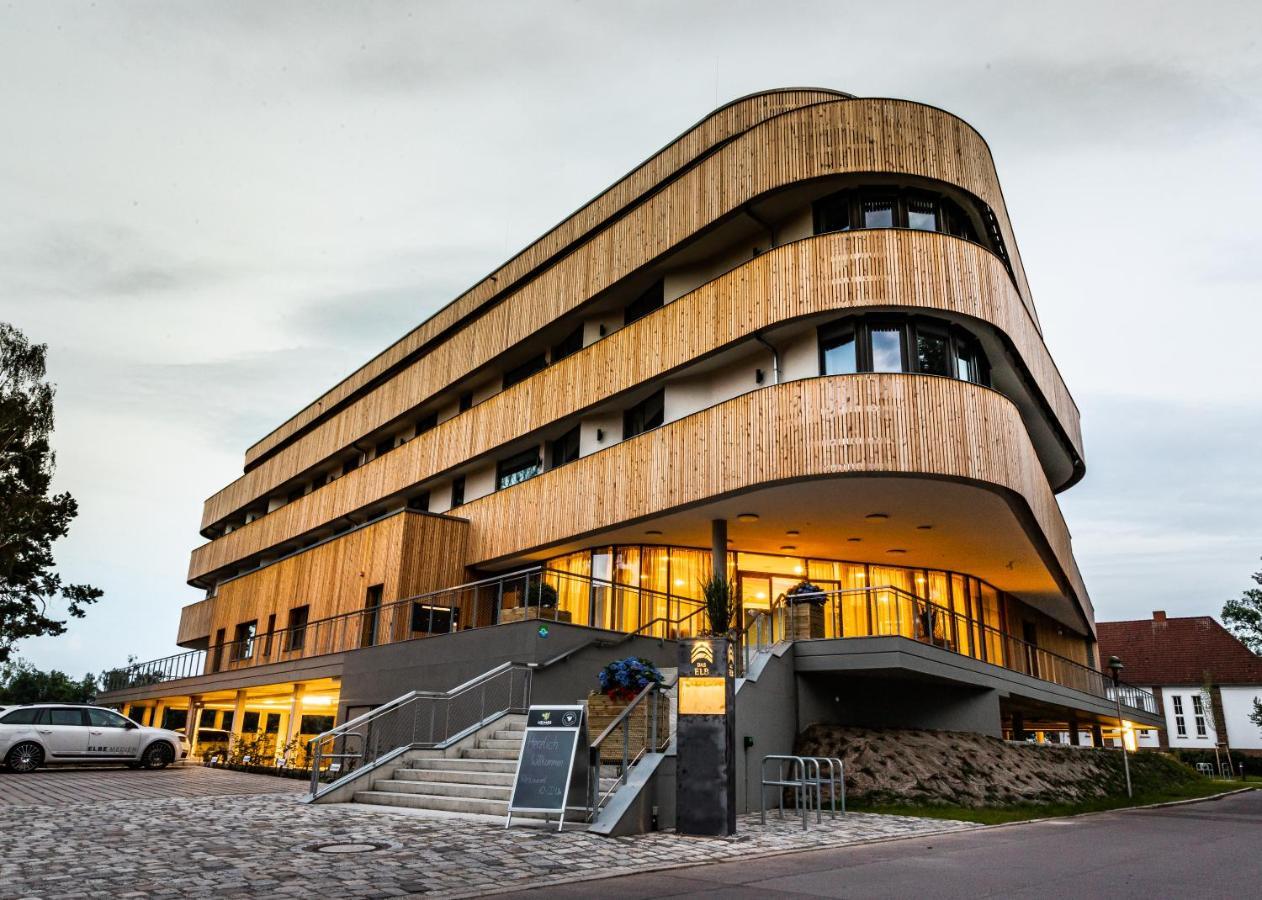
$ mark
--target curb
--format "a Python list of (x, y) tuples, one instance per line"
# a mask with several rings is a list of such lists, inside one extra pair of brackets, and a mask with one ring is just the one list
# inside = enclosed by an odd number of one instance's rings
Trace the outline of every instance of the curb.
[(1226, 797), (1260, 789), (1253, 787), (1244, 787), (1200, 797), (1131, 806), (1127, 806), (1058, 816), (1049, 816), (981, 826), (988, 829), (994, 829), (1034, 824), (1041, 822), (1081, 818), (1150, 809), (1179, 806), (1219, 800)]

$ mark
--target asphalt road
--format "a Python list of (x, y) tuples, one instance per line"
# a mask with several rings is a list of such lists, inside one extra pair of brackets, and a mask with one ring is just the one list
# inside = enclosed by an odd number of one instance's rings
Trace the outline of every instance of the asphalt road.
[(864, 898), (1047, 897), (1082, 898), (1241, 898), (1262, 896), (1262, 790), (1216, 800), (1178, 806), (1102, 814), (774, 857), (677, 869), (664, 872), (553, 886), (506, 896), (531, 898), (598, 897), (604, 900), (669, 897), (680, 898), (723, 896), (724, 900), (786, 896)]

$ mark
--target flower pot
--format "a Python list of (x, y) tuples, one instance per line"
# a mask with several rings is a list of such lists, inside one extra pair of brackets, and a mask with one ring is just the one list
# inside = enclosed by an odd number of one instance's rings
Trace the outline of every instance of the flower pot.
[(520, 606), (500, 610), (500, 624), (539, 619), (548, 621), (571, 622), (572, 617), (570, 612), (556, 608), (532, 606), (528, 607)]
[[(659, 752), (665, 749), (669, 740), (669, 697), (662, 692), (657, 699), (657, 711), (656, 748), (649, 748), (651, 716), (653, 711), (653, 699), (647, 696), (630, 716), (605, 739), (601, 746), (601, 763), (619, 762), (623, 759), (624, 739), (624, 728), (628, 729), (628, 759), (633, 759), (647, 748)], [(594, 741), (630, 704), (630, 700), (616, 700), (604, 694), (594, 692), (589, 695), (587, 706), (589, 740)]]
[(788, 640), (802, 640), (823, 638), (825, 634), (825, 614), (823, 605), (811, 602), (799, 602), (788, 606)]

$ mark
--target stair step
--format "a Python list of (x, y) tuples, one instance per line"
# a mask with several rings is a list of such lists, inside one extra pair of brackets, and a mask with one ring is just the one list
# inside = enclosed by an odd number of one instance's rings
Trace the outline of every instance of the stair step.
[(516, 733), (524, 734), (526, 726), (524, 720), (515, 720), (499, 723), (504, 731), (510, 731)]
[(500, 749), (518, 752), (522, 744), (522, 738), (512, 739), (497, 739), (493, 738), (480, 741), (478, 747), (484, 749)]
[(484, 800), (427, 794), (418, 794), (384, 791), (363, 791), (354, 793), (353, 802), (401, 807), (502, 816), (507, 814), (508, 800)]
[(438, 769), (448, 771), (471, 772), (499, 772), (515, 773), (517, 767), (516, 754), (509, 759), (493, 758), (427, 758), (410, 761), (405, 768), (423, 771)]
[(514, 773), (510, 771), (503, 772), (495, 771), (424, 769), (398, 768), (392, 775), (393, 780), (416, 782), (450, 782), (468, 784), (493, 785), (509, 785), (513, 783)]
[(515, 743), (520, 744), (524, 738), (524, 730), (520, 731), (506, 730), (498, 730), (492, 733), (492, 739), (497, 740), (507, 740)]
[(511, 795), (512, 787), (446, 782), (420, 782), (405, 780), (376, 780), (373, 784), (373, 792), (383, 792), (424, 795), (481, 800), (507, 801)]
[(512, 749), (486, 748), (471, 748), (463, 751), (463, 758), (473, 760), (491, 760), (516, 761), (520, 753), (520, 748), (516, 747)]

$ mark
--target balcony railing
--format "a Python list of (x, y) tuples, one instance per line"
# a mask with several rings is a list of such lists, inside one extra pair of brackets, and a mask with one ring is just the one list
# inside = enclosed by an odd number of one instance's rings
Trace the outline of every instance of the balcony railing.
[[(1025, 641), (898, 588), (889, 586), (820, 592), (830, 636), (841, 638), (884, 636), (901, 636), (1103, 698), (1113, 700), (1111, 680), (1098, 670)], [(743, 633), (743, 658), (747, 666), (756, 653), (793, 636), (792, 609), (782, 594), (769, 608), (750, 621)], [(1158, 712), (1154, 696), (1144, 689), (1123, 685), (1121, 701), (1125, 707), (1151, 714)]]
[[(301, 626), (255, 634), (251, 637), (115, 669), (105, 674), (103, 689), (108, 692), (272, 664), (524, 620), (558, 621), (653, 637), (674, 639), (698, 633), (703, 605), (697, 600), (570, 573), (536, 567), (309, 622)], [(540, 587), (541, 582), (551, 587), (561, 601), (559, 606), (548, 605), (548, 592)]]

